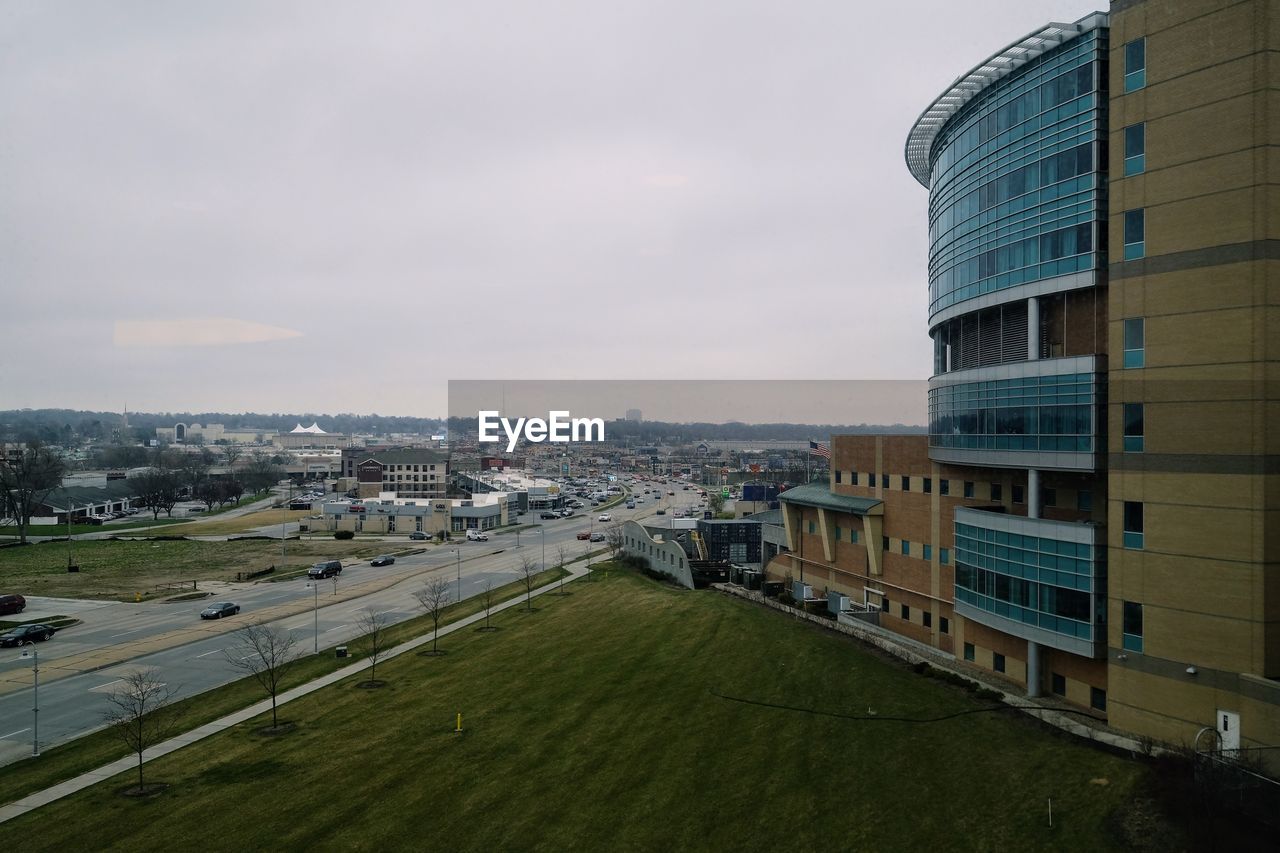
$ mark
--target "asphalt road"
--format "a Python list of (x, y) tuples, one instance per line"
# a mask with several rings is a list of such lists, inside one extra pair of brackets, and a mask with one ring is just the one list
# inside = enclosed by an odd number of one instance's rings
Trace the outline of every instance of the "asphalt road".
[[(191, 641), (99, 670), (48, 681), (39, 688), (39, 734), (42, 749), (65, 742), (102, 727), (107, 696), (124, 675), (141, 667), (156, 667), (180, 697), (194, 695), (244, 676), (227, 659), (227, 651), (238, 645), (235, 635), (224, 630), (227, 625), (248, 624), (255, 610), (292, 602), (314, 603), (319, 607), (272, 622), (298, 635), (302, 649), (324, 649), (350, 642), (358, 636), (358, 618), (368, 608), (386, 612), (394, 623), (422, 614), (413, 595), (427, 577), (439, 574), (460, 582), (461, 599), (478, 594), (489, 580), (495, 587), (514, 580), (524, 554), (542, 563), (544, 539), (546, 565), (555, 565), (557, 546), (564, 545), (571, 559), (605, 545), (576, 540), (578, 532), (605, 527), (597, 519), (599, 511), (589, 506), (571, 519), (538, 522), (541, 527), (520, 531), (518, 547), (516, 533), (492, 534), (488, 542), (459, 542), (460, 564), (453, 548), (434, 548), (424, 554), (398, 559), (393, 567), (373, 568), (367, 562), (350, 564), (337, 581), (341, 585), (378, 575), (404, 578), (396, 584), (359, 598), (325, 604), (325, 598), (334, 599), (331, 580), (309, 589), (305, 579), (245, 585), (210, 599), (185, 602), (139, 604), (82, 602), (76, 614), (84, 623), (60, 632), (54, 639), (39, 645), (41, 667), (62, 657), (186, 628)], [(33, 691), (27, 688), (0, 696), (0, 765), (31, 755)], [(614, 522), (652, 518), (658, 509), (697, 504), (697, 492), (674, 487), (675, 497), (651, 498), (631, 511), (620, 505), (608, 509)], [(231, 600), (242, 606), (241, 614), (219, 623), (199, 620), (198, 613), (212, 600)], [(14, 649), (0, 649), (0, 675), (32, 665)], [(458, 599), (458, 587), (453, 587), (450, 600)]]

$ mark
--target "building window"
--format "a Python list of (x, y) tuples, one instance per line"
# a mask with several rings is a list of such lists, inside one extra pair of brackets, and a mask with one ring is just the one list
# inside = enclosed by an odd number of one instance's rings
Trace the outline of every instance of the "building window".
[(1145, 318), (1130, 318), (1124, 320), (1123, 331), (1123, 367), (1127, 369), (1145, 367)]
[(1127, 453), (1140, 453), (1144, 451), (1144, 403), (1123, 403), (1123, 450)]
[(973, 498), (975, 493), (974, 483), (971, 481), (963, 481), (963, 498)]
[(1051, 673), (1051, 690), (1055, 695), (1066, 696), (1066, 680), (1064, 676), (1058, 673)]
[(859, 538), (857, 529), (851, 529), (850, 534), (850, 542), (856, 544)]
[(1106, 690), (1096, 687), (1091, 687), (1090, 703), (1092, 708), (1102, 712), (1106, 712)]
[(900, 616), (902, 620), (909, 621), (910, 619), (910, 610), (909, 605), (905, 604), (900, 604)]
[(1145, 123), (1138, 123), (1125, 127), (1124, 132), (1124, 176), (1130, 176), (1145, 172)]
[(923, 479), (923, 492), (926, 494), (932, 494), (932, 479), (927, 477)]
[(927, 561), (931, 560), (932, 552), (932, 545), (927, 543), (922, 545), (922, 559)]
[(841, 537), (841, 528), (838, 524), (834, 528), (834, 535), (835, 541), (839, 542)]
[(1130, 549), (1144, 549), (1144, 515), (1142, 502), (1126, 501), (1123, 504), (1123, 547)]
[(927, 628), (931, 628), (932, 622), (932, 615), (931, 611), (926, 610), (922, 612), (922, 622), (923, 626)]
[(881, 474), (881, 487), (884, 489), (889, 489), (889, 474)]
[(945, 548), (940, 548), (940, 563), (943, 565), (949, 565), (949, 549)]
[(890, 609), (890, 600), (886, 597), (882, 597), (881, 604), (881, 612), (888, 613)]
[(835, 484), (842, 484), (842, 472), (838, 469), (834, 471)]
[(1145, 58), (1145, 38), (1139, 38), (1124, 45), (1124, 92), (1129, 93), (1144, 87), (1146, 80), (1145, 73), (1146, 69)]
[(856, 486), (858, 485), (858, 472), (854, 471), (850, 471), (850, 484)]
[(901, 475), (901, 490), (905, 492), (910, 491), (910, 479), (908, 475)]
[(909, 540), (901, 540), (901, 554), (905, 556), (909, 556), (910, 552), (909, 547)]
[(1002, 500), (1002, 484), (998, 483), (992, 483), (990, 486), (991, 501), (998, 502)]
[(1056, 489), (1050, 488), (1042, 488), (1041, 493), (1042, 507), (1056, 507)]
[(1012, 500), (1014, 504), (1023, 504), (1025, 501), (1025, 490), (1023, 486), (1016, 484), (1012, 486)]
[(875, 484), (875, 476), (873, 472), (868, 472), (867, 477), (867, 488), (874, 488)]
[(1144, 648), (1143, 637), (1144, 633), (1143, 618), (1143, 605), (1136, 602), (1122, 601), (1122, 646), (1124, 650), (1143, 654)]
[(998, 673), (1003, 673), (1006, 671), (1005, 666), (1005, 657), (1003, 654), (993, 653), (993, 670)]
[(946, 617), (940, 617), (940, 633), (946, 635), (944, 634), (949, 634), (949, 619)]
[(963, 643), (963, 660), (973, 662), (975, 659), (975, 648), (973, 644), (969, 643)]
[(816, 526), (814, 520), (808, 520), (808, 533), (813, 535), (816, 531)]
[(1145, 258), (1145, 208), (1141, 208), (1133, 210), (1125, 211), (1123, 217), (1123, 230), (1124, 260), (1128, 261)]
[(940, 495), (949, 495), (949, 479), (940, 479)]
[(1082, 489), (1077, 492), (1077, 510), (1083, 512), (1092, 512), (1093, 508), (1093, 497), (1092, 490)]
[(882, 539), (882, 550), (886, 552), (890, 550), (890, 538), (885, 535)]

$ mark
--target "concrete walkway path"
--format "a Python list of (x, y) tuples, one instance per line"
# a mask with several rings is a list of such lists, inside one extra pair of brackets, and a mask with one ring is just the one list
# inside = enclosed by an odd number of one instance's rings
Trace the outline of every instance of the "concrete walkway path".
[[(137, 755), (130, 755), (0, 807), (0, 824), (45, 805), (137, 767)], [(271, 711), (270, 698), (186, 732), (144, 751), (143, 763), (149, 762)], [(280, 694), (277, 698), (277, 707), (281, 706), (368, 669), (367, 661), (359, 661)], [(378, 660), (386, 661), (432, 642), (436, 632), (429, 632), (386, 651)], [(437, 634), (441, 637), (483, 621), (486, 614), (482, 611), (441, 628)], [(521, 595), (494, 606), (490, 614), (525, 605), (525, 596)], [(586, 563), (573, 563), (564, 581), (568, 583), (586, 576)], [(559, 590), (561, 582), (557, 581), (532, 591), (533, 598)]]

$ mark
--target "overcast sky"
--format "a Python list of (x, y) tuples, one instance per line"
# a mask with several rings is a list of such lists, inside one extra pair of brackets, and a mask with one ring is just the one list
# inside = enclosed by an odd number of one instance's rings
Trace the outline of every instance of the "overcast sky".
[(0, 408), (59, 406), (140, 411), (344, 411), (429, 416), (444, 414), (447, 379), (628, 378), (774, 379), (927, 378), (931, 358), (926, 333), (926, 191), (911, 178), (901, 156), (906, 135), (919, 112), (957, 76), (1008, 43), (1048, 21), (1072, 21), (1105, 4), (1017, 0), (907, 3), (582, 0), (578, 2), (67, 2), (2, 0), (0, 18)]

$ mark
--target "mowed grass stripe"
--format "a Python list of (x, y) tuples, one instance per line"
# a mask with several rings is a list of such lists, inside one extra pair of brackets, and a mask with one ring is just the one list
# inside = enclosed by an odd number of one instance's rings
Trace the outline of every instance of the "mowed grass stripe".
[[(254, 734), (262, 719), (150, 764), (149, 777), (174, 786), (153, 801), (131, 802), (113, 792), (128, 780), (112, 781), (0, 827), (0, 845), (35, 849), (102, 848), (158, 851), (196, 840), (205, 849), (751, 849), (1057, 849), (1065, 845), (1112, 850), (1103, 819), (1125, 801), (1144, 769), (1004, 713), (974, 714), (930, 725), (857, 721), (733, 703), (710, 695), (710, 686), (732, 695), (841, 712), (928, 717), (982, 706), (965, 693), (919, 676), (846, 640), (726, 596), (673, 590), (616, 570), (607, 581), (574, 583), (571, 596), (537, 598), (538, 612), (507, 611), (494, 619), (498, 633), (459, 632), (442, 640), (443, 658), (406, 655), (378, 667), (388, 687), (365, 691), (352, 679), (288, 705), (284, 716), (299, 723), (298, 731), (277, 739)], [(1055, 829), (1046, 827), (1045, 806), (1054, 797)], [(456, 712), (464, 713), (464, 735), (451, 732)]]

